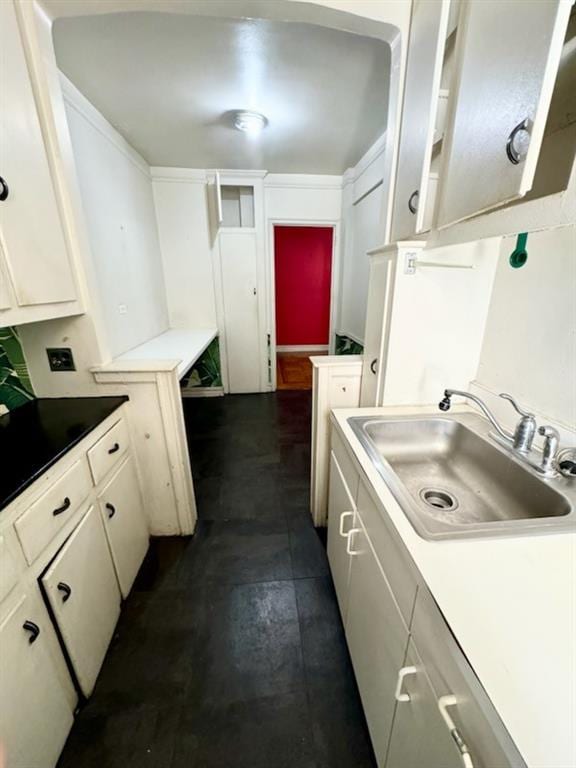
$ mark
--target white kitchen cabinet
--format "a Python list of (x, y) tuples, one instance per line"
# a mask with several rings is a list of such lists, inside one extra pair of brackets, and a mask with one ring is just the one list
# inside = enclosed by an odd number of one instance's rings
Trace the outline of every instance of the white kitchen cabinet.
[(103, 490), (99, 497), (99, 505), (122, 596), (127, 597), (148, 548), (149, 536), (142, 506), (142, 500), (135, 468), (133, 460), (129, 458), (120, 468)]
[[(465, 768), (462, 756), (440, 713), (437, 696), (432, 688), (414, 644), (410, 642), (405, 662), (400, 672), (401, 679), (398, 691), (398, 703), (390, 745), (386, 768)], [(474, 768), (479, 767), (474, 762)]]
[(120, 594), (108, 545), (99, 512), (92, 506), (40, 579), (47, 597), (81, 689), (86, 696), (91, 693), (108, 647), (120, 612)]
[(327, 551), (336, 593), (343, 622), (346, 618), (351, 557), (348, 551), (349, 539), (349, 532), (354, 529), (356, 516), (356, 505), (333, 452), (331, 452), (330, 461), (329, 501), (327, 540)]
[(38, 596), (22, 596), (0, 623), (0, 742), (4, 751), (2, 764), (9, 768), (51, 768), (55, 765), (73, 722), (73, 711), (46, 645), (47, 634), (54, 632)]
[(351, 558), (350, 581), (347, 612), (345, 626), (347, 641), (378, 765), (384, 768), (396, 702), (394, 693), (398, 672), (404, 661), (408, 640), (408, 631), (389, 586), (384, 576), (361, 521), (349, 535)]
[[(6, 0), (0, 4), (0, 91), (3, 95), (0, 116), (0, 236), (5, 263), (0, 269), (3, 286), (0, 290), (0, 325), (40, 320), (50, 317), (79, 313), (77, 289), (60, 204), (47, 149), (13, 2)], [(66, 306), (55, 308), (59, 303)]]
[(313, 370), (312, 407), (312, 453), (311, 468), (310, 509), (315, 526), (326, 525), (328, 510), (328, 492), (330, 461), (330, 413), (333, 408), (355, 407), (359, 406), (362, 369), (362, 357), (358, 355), (336, 355), (332, 356), (315, 356), (310, 358)]
[(406, 239), (425, 229), (425, 214), (427, 210), (430, 165), (435, 134), (445, 41), (449, 15), (450, 0), (416, 0), (413, 5), (404, 95), (397, 176), (392, 225), (392, 241)]
[(523, 196), (532, 185), (571, 7), (573, 0), (519, 3), (515, 0), (470, 0), (464, 6), (458, 29), (454, 103), (446, 132), (446, 143), (438, 212), (438, 227), (444, 227)]

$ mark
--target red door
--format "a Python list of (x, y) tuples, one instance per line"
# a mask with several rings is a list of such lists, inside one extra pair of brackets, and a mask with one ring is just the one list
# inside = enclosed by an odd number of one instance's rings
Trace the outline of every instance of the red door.
[(333, 228), (327, 227), (274, 226), (276, 314), (276, 343), (280, 346), (323, 346), (329, 344), (331, 274), (332, 266)]

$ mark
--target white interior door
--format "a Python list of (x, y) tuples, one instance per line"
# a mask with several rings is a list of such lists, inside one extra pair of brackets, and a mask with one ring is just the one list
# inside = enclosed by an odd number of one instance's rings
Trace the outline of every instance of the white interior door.
[(443, 56), (449, 13), (450, 0), (417, 0), (413, 5), (404, 96), (397, 176), (392, 227), (392, 242), (406, 239), (423, 229), (430, 164), (442, 69)]
[(230, 393), (248, 393), (261, 391), (260, 367), (261, 342), (259, 328), (257, 285), (257, 241), (255, 232), (226, 231), (221, 230), (219, 238), (226, 348), (229, 389)]
[(0, 225), (16, 298), (19, 307), (75, 300), (77, 296), (59, 209), (33, 93), (14, 8), (12, 2), (0, 2), (0, 174), (8, 186), (8, 196), (0, 204)]
[(108, 545), (98, 510), (94, 506), (84, 517), (41, 579), (82, 691), (86, 696), (91, 693), (108, 647), (120, 612), (120, 594)]
[(469, 217), (524, 195), (532, 185), (571, 6), (573, 0), (547, 0), (543, 2), (518, 2), (514, 0), (471, 0), (465, 4), (459, 28), (455, 107), (446, 132), (447, 154), (442, 173), (438, 222), (441, 227)]
[(72, 710), (46, 646), (46, 632), (54, 632), (46, 617), (44, 606), (38, 606), (36, 599), (28, 597), (21, 599), (0, 625), (0, 742), (4, 751), (2, 764), (9, 768), (29, 768), (43, 766), (50, 767), (55, 765), (73, 722)]

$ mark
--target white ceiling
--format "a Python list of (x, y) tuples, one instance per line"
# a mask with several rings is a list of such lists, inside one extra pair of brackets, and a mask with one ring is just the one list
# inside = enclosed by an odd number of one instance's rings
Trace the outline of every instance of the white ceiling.
[[(55, 48), (60, 69), (152, 165), (197, 168), (265, 169), (271, 172), (338, 174), (355, 164), (386, 127), (391, 48), (383, 41), (333, 29), (298, 23), (137, 12), (57, 19), (54, 25)], [(232, 129), (229, 112), (240, 108), (264, 112), (270, 123), (257, 139)]]

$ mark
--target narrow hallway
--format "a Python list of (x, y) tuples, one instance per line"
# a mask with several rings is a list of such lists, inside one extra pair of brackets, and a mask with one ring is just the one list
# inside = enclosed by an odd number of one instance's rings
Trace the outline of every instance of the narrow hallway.
[(374, 759), (346, 645), (322, 541), (312, 525), (308, 510), (311, 392), (280, 392), (273, 394), (185, 400), (184, 406), (199, 515), (196, 536), (188, 539), (155, 539), (125, 607), (94, 693), (76, 721), (59, 764), (60, 768), (153, 766), (159, 768), (373, 768)]

